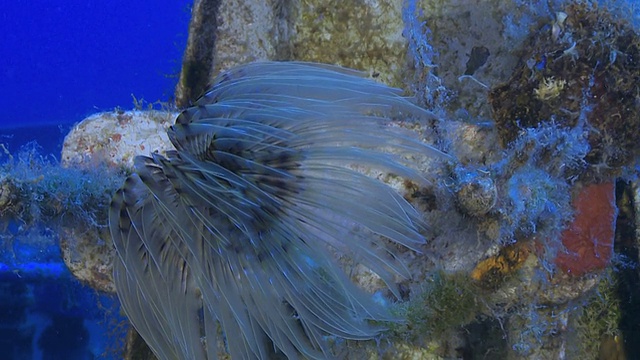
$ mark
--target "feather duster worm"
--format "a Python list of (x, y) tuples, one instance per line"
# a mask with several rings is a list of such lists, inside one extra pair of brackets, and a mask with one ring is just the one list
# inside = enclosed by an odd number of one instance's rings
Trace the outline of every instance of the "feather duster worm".
[(409, 154), (446, 156), (397, 128), (387, 126), (391, 116), (430, 118), (431, 113), (414, 105), (399, 95), (400, 91), (366, 79), (357, 71), (317, 64), (261, 62), (238, 67), (220, 75), (211, 89), (192, 107), (182, 112), (168, 132), (176, 151), (135, 158), (135, 172), (114, 196), (110, 212), (110, 228), (117, 255), (114, 274), (118, 295), (131, 322), (160, 359), (216, 359), (218, 340), (221, 336), (233, 359), (266, 359), (276, 349), (292, 359), (302, 356), (319, 360), (334, 356), (327, 342), (328, 335), (348, 339), (371, 339), (383, 329), (372, 321), (395, 321), (385, 307), (373, 301), (371, 296), (351, 283), (334, 260), (331, 251), (346, 253), (378, 274), (393, 289), (393, 274), (409, 277), (408, 271), (381, 237), (413, 249), (423, 243), (421, 218), (414, 208), (384, 183), (353, 170), (349, 165), (365, 165), (419, 181), (424, 179), (410, 167)]

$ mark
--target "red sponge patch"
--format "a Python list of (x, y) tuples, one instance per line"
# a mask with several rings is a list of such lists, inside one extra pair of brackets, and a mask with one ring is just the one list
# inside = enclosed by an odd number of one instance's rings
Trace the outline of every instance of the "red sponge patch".
[(575, 211), (575, 218), (568, 228), (562, 232), (561, 239), (565, 249), (560, 251), (556, 258), (555, 263), (561, 271), (573, 276), (581, 276), (591, 271), (603, 269), (608, 265), (613, 253), (613, 247), (617, 209), (615, 203), (615, 188), (612, 182), (598, 184), (594, 184), (583, 187), (574, 199), (573, 204)]

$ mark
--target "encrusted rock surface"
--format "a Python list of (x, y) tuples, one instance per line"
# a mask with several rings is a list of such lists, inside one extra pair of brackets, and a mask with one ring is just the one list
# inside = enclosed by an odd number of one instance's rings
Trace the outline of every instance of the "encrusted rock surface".
[(177, 114), (169, 112), (154, 110), (144, 111), (140, 110), (128, 111), (116, 110), (111, 112), (104, 112), (91, 115), (76, 125), (64, 140), (61, 158), (63, 166), (91, 166), (103, 163), (114, 166), (124, 166), (132, 169), (133, 159), (136, 155), (144, 155), (154, 152), (163, 152), (171, 146), (166, 131), (174, 122)]

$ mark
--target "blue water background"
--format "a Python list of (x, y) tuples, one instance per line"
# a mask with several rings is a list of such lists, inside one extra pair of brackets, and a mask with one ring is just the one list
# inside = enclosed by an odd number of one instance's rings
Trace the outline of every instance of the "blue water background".
[[(133, 105), (132, 95), (148, 102), (171, 101), (180, 69), (181, 58), (186, 44), (191, 2), (186, 0), (135, 1), (114, 0), (104, 1), (70, 0), (58, 1), (36, 0), (4, 1), (0, 9), (0, 143), (16, 154), (22, 146), (34, 140), (38, 143), (41, 155), (59, 157), (62, 140), (72, 126), (90, 114), (116, 108), (131, 109)], [(0, 228), (0, 359), (60, 359), (68, 360), (117, 359), (121, 357), (122, 342), (127, 323), (119, 312), (119, 305), (115, 296), (99, 293), (76, 280), (69, 272), (62, 261), (56, 231), (43, 224), (26, 235), (12, 237), (13, 233), (20, 233), (20, 224), (14, 221), (6, 228)], [(4, 162), (6, 156), (3, 152), (0, 156)]]
[[(0, 10), (0, 109), (0, 128), (4, 136), (11, 134), (11, 128), (44, 125), (44, 130), (30, 132), (48, 150), (51, 144), (43, 144), (42, 132), (51, 133), (56, 143), (72, 124), (95, 112), (111, 110), (117, 106), (128, 110), (133, 107), (132, 94), (149, 102), (170, 100), (174, 91), (187, 38), (191, 2), (187, 0), (134, 1), (118, 0), (102, 1), (82, 0), (15, 0), (4, 2)], [(21, 137), (20, 141), (11, 140), (11, 145), (17, 145), (29, 139)], [(20, 131), (13, 131), (14, 136), (21, 136)]]

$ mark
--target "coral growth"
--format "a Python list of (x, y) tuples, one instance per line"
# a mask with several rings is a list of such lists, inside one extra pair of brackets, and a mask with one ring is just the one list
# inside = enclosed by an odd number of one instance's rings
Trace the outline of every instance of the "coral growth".
[(411, 300), (398, 306), (396, 310), (402, 318), (406, 318), (407, 322), (391, 329), (402, 340), (424, 345), (426, 342), (445, 338), (455, 332), (464, 325), (468, 324), (481, 314), (482, 306), (482, 291), (466, 273), (447, 273), (439, 270), (429, 274), (429, 280), (415, 288)]

